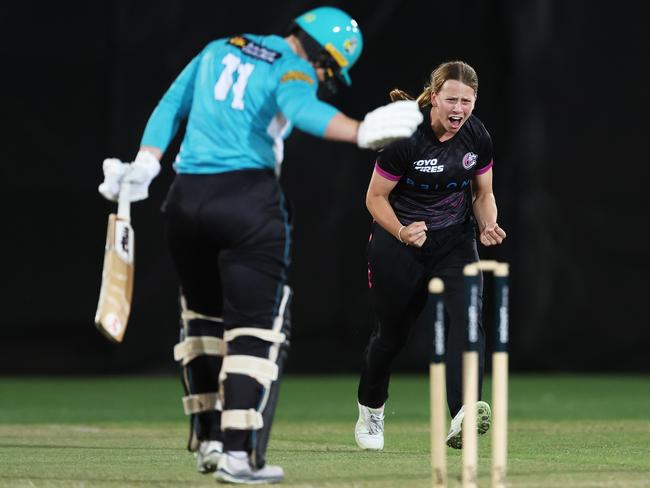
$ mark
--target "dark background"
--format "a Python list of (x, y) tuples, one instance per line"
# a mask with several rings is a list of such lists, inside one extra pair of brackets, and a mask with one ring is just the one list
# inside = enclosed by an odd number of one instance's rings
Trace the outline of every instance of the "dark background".
[[(103, 158), (111, 156), (129, 160), (135, 155), (146, 120), (157, 101), (183, 66), (211, 39), (242, 32), (283, 34), (290, 19), (308, 9), (325, 4), (343, 7), (359, 22), (365, 40), (364, 54), (352, 70), (353, 86), (331, 101), (348, 115), (360, 118), (369, 110), (387, 102), (387, 91), (396, 86), (417, 95), (437, 63), (461, 58), (475, 67), (481, 80), (476, 113), (491, 132), (495, 148), (494, 176), (500, 223), (510, 235), (500, 249), (479, 249), (481, 256), (511, 262), (511, 363), (513, 371), (592, 371), (649, 372), (650, 321), (646, 227), (647, 222), (649, 41), (646, 20), (635, 1), (610, 2), (519, 0), (440, 2), (381, 0), (362, 2), (264, 2), (103, 0), (90, 2), (10, 2), (0, 18), (2, 65), (2, 232), (3, 280), (1, 305), (0, 374), (160, 373), (177, 371), (170, 352), (177, 339), (177, 284), (165, 245), (159, 208), (173, 176), (171, 165), (179, 140), (165, 155), (161, 174), (152, 185), (149, 199), (131, 207), (137, 243), (136, 278), (132, 316), (124, 344), (116, 346), (105, 341), (92, 326), (100, 282), (107, 214), (115, 207), (97, 193)], [(292, 282), (294, 335), (288, 371), (305, 373), (356, 372), (373, 322), (367, 288), (365, 249), (371, 222), (363, 201), (373, 162), (373, 153), (342, 144), (325, 142), (295, 131), (287, 142), (282, 180), (295, 212)], [(426, 371), (426, 327), (421, 323), (395, 367), (399, 371)], [(488, 297), (486, 325), (491, 328)]]

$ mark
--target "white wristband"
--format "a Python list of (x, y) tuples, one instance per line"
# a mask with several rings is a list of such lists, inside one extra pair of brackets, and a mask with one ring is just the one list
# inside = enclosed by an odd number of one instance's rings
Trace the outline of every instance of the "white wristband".
[(401, 236), (401, 232), (405, 227), (403, 224), (399, 229), (397, 234), (398, 240), (406, 245), (408, 244), (406, 242), (402, 240)]

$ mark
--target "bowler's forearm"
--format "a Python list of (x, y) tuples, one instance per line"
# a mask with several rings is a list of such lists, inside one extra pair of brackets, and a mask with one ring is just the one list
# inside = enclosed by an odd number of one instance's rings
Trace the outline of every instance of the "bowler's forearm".
[(387, 198), (383, 196), (367, 196), (366, 201), (366, 205), (374, 220), (385, 230), (400, 240), (401, 240), (398, 234), (399, 230), (402, 226)]
[(493, 193), (485, 193), (476, 198), (473, 204), (473, 212), (479, 226), (479, 230), (484, 229), (487, 225), (496, 223), (498, 211), (497, 210), (496, 200)]

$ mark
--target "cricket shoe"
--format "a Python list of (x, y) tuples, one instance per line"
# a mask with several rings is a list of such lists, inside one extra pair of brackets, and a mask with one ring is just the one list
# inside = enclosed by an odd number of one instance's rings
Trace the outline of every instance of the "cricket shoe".
[[(464, 405), (452, 420), (446, 442), (449, 447), (456, 449), (462, 449), (462, 426), (464, 418)], [(479, 435), (484, 435), (489, 430), (491, 423), (491, 410), (489, 404), (480, 400), (476, 405), (477, 411), (477, 431)]]
[(197, 470), (201, 473), (207, 473), (214, 472), (217, 468), (218, 463), (223, 453), (223, 444), (219, 441), (202, 441), (196, 454), (197, 462)]
[(268, 484), (281, 482), (284, 478), (284, 474), (283, 469), (279, 466), (266, 465), (259, 469), (253, 469), (250, 463), (248, 454), (244, 451), (231, 451), (222, 453), (217, 470), (214, 475), (216, 480), (223, 483), (242, 484)]
[(355, 427), (355, 439), (357, 444), (361, 449), (368, 450), (382, 450), (384, 446), (384, 406), (374, 409), (358, 404), (359, 413), (359, 417)]

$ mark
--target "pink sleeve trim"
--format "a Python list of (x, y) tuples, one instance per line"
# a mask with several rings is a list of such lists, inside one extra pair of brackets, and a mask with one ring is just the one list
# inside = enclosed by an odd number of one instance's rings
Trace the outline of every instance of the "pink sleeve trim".
[(399, 176), (393, 175), (380, 168), (377, 163), (375, 163), (375, 167), (374, 168), (377, 173), (383, 177), (391, 181), (398, 181), (402, 178)]
[(493, 165), (493, 160), (491, 160), (488, 165), (476, 171), (475, 175), (481, 175), (485, 173), (491, 169)]

